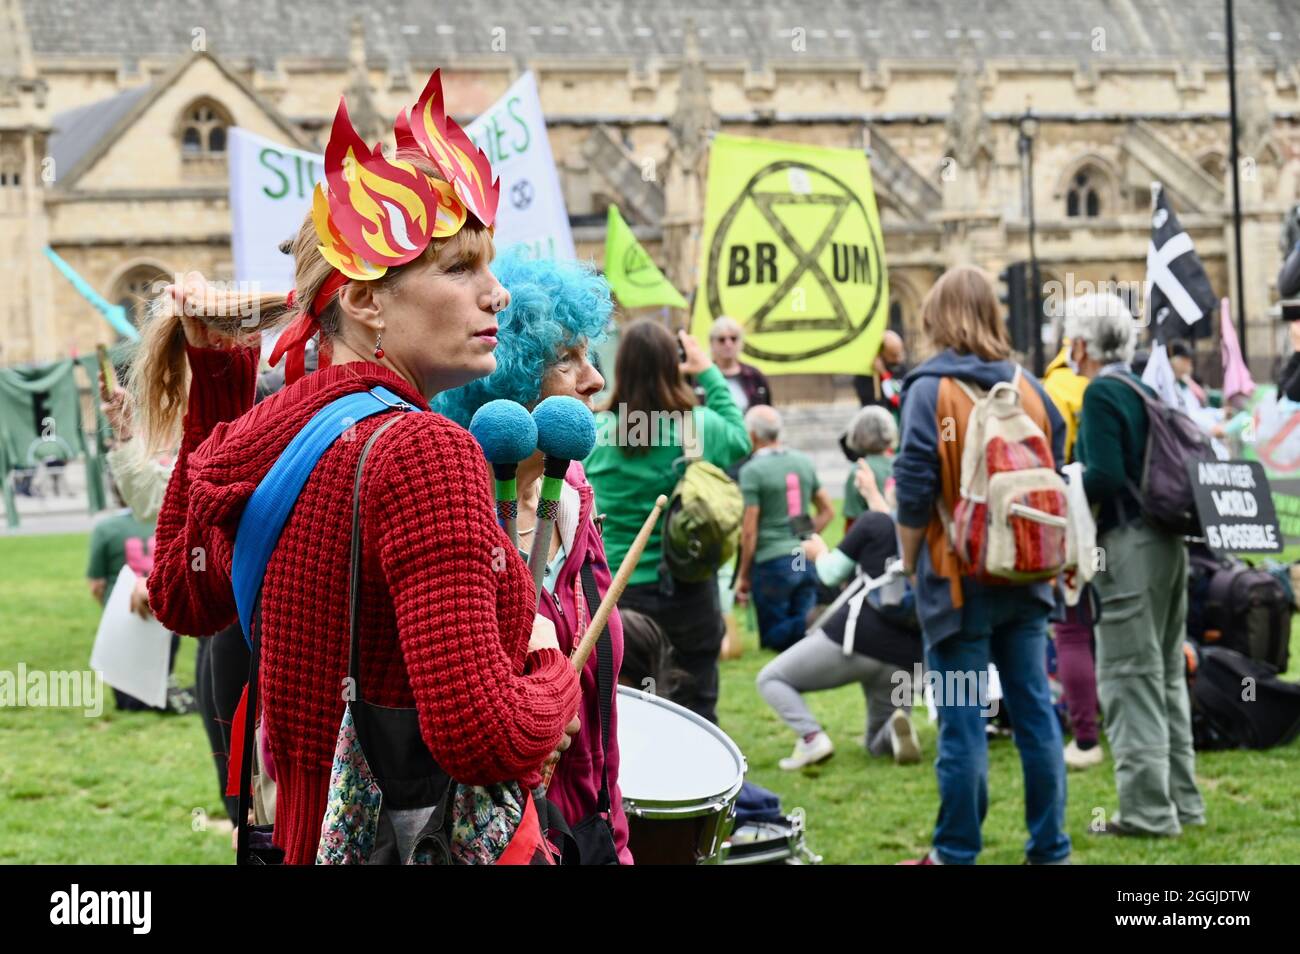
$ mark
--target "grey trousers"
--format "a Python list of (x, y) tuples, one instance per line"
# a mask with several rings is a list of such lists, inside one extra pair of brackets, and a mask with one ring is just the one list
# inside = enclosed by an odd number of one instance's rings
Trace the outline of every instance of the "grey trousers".
[(1187, 556), (1183, 540), (1138, 523), (1108, 531), (1099, 540), (1106, 563), (1092, 580), (1102, 600), (1102, 617), (1096, 633), (1098, 696), (1104, 715), (1104, 726), (1114, 760), (1120, 820), (1126, 825), (1154, 834), (1179, 834), (1183, 825), (1205, 823), (1205, 806), (1195, 780), (1195, 765), (1183, 646), (1187, 606)]
[[(909, 671), (858, 653), (845, 655), (840, 644), (832, 640), (820, 630), (807, 635), (765, 666), (757, 676), (757, 687), (763, 698), (789, 727), (802, 738), (822, 729), (804, 701), (802, 693), (834, 688), (856, 682), (861, 685), (867, 705), (866, 737), (869, 752), (874, 755), (892, 754), (887, 723), (895, 707), (910, 711), (912, 678)], [(894, 706), (894, 695), (901, 699), (906, 698), (906, 705)]]

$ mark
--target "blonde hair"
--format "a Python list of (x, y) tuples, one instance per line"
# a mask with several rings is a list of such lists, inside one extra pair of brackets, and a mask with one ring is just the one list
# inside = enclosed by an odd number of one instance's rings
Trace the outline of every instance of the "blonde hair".
[[(178, 445), (189, 388), (189, 371), (185, 351), (185, 337), (181, 319), (161, 297), (150, 304), (132, 366), (130, 381), (136, 427), (151, 454)], [(295, 304), (289, 307), (286, 293), (229, 295), (218, 315), (206, 313), (215, 310), (206, 308), (197, 316), (208, 328), (240, 344), (247, 344), (256, 333), (277, 329), (306, 311), (334, 270), (317, 249), (319, 241), (309, 212), (289, 246), (295, 262)], [(421, 255), (405, 265), (392, 267), (372, 285), (391, 289), (417, 266), (435, 264), (442, 270), (459, 263), (492, 259), (492, 235), (471, 218), (461, 230), (450, 238), (431, 241)], [(318, 316), (322, 337), (339, 337), (343, 314), (336, 295)], [(440, 178), (423, 153), (403, 150), (397, 154), (434, 178)]]
[(1005, 360), (1011, 355), (1011, 348), (1005, 325), (999, 313), (997, 298), (992, 285), (983, 271), (973, 266), (963, 265), (947, 270), (926, 295), (921, 307), (921, 323), (927, 337), (936, 350), (950, 348), (960, 354), (973, 354), (986, 361)]

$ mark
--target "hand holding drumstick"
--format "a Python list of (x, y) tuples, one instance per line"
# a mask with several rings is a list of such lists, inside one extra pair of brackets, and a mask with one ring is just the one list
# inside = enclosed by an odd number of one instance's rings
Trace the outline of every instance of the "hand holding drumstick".
[(605, 595), (602, 599), (572, 657), (572, 661), (576, 671), (580, 672), (585, 665), (614, 607), (621, 596), (640, 558), (667, 501), (667, 497), (661, 494), (623, 559)]

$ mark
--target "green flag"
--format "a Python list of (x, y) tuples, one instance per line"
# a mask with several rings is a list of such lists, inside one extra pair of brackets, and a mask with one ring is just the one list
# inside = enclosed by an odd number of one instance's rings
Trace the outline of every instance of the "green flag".
[(668, 306), (687, 308), (687, 302), (665, 277), (637, 240), (616, 206), (610, 205), (608, 213), (605, 263), (605, 275), (613, 292), (624, 307)]

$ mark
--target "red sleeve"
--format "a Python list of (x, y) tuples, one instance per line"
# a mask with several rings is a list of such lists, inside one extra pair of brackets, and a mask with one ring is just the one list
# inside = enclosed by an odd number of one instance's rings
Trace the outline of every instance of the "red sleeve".
[(175, 632), (196, 636), (212, 634), (230, 624), (237, 614), (230, 586), (230, 567), (235, 535), (246, 494), (235, 488), (223, 488), (213, 496), (205, 495), (203, 507), (191, 507), (192, 457), (203, 442), (253, 406), (259, 357), (258, 348), (239, 348), (227, 351), (186, 347), (192, 378), (184, 423), (182, 442), (157, 520), (154, 566), (149, 578), (149, 603), (157, 619)]
[(254, 403), (260, 354), (259, 347), (243, 347), (227, 350), (195, 348), (187, 344), (186, 351), (191, 373), (191, 382), (184, 425), (186, 438), (192, 435), (196, 438), (193, 446), (200, 444), (218, 423), (232, 421), (251, 409)]
[(579, 682), (569, 662), (558, 650), (539, 651), (522, 660), (532, 624), (534, 605), (529, 574), (497, 524), (481, 451), (469, 433), (429, 414), (412, 414), (383, 439), (373, 478), (374, 517), (384, 530), (380, 558), (395, 608), (399, 637), (425, 742), (441, 766), (464, 784), (485, 784), (517, 780), (530, 787), (540, 781), (539, 766), (563, 736), (563, 728), (579, 709)]

